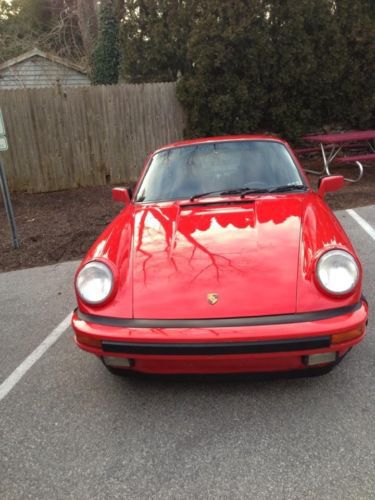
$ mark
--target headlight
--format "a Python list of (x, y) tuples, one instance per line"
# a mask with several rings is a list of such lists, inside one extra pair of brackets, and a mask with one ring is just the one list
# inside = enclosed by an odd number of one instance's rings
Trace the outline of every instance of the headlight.
[(316, 270), (317, 279), (322, 287), (330, 293), (340, 295), (350, 293), (354, 289), (358, 282), (359, 276), (359, 270), (356, 262), (352, 255), (345, 251), (339, 250), (333, 250), (327, 252), (321, 256), (318, 262)]
[(96, 261), (92, 261), (85, 265), (78, 274), (76, 280), (76, 288), (82, 300), (87, 303), (92, 304), (99, 304), (106, 300), (112, 292), (114, 284), (114, 278), (111, 269), (104, 263)]

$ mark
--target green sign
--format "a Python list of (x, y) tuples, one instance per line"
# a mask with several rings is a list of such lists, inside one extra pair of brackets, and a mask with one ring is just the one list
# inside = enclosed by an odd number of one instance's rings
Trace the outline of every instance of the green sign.
[(6, 151), (8, 148), (8, 144), (7, 139), (5, 133), (5, 127), (3, 118), (2, 113), (0, 108), (0, 151)]
[(0, 136), (0, 151), (4, 151), (8, 150), (8, 144), (6, 136)]
[(6, 135), (4, 122), (1, 110), (0, 108), (0, 136), (4, 136)]

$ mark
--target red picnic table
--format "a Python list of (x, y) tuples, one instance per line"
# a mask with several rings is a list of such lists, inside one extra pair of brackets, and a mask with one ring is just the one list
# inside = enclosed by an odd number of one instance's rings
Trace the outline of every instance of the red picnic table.
[[(338, 133), (332, 133), (313, 135), (308, 135), (303, 137), (304, 141), (318, 144), (323, 158), (323, 167), (322, 171), (306, 170), (309, 172), (319, 175), (324, 174), (331, 175), (330, 168), (331, 164), (356, 164), (359, 170), (358, 176), (354, 179), (348, 178), (345, 179), (350, 182), (356, 182), (360, 180), (363, 174), (363, 162), (371, 161), (375, 161), (375, 134), (375, 130), (369, 130), (365, 131), (354, 131)], [(349, 148), (354, 149), (359, 147), (366, 148), (366, 152), (357, 154), (345, 155), (344, 150)]]

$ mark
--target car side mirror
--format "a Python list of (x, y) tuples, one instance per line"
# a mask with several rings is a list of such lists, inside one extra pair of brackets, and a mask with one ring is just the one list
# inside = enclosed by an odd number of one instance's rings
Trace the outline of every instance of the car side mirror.
[(320, 197), (324, 198), (325, 194), (329, 192), (334, 192), (340, 190), (344, 185), (345, 184), (344, 177), (340, 175), (336, 176), (330, 176), (324, 177), (319, 180), (318, 189), (318, 193)]
[(126, 206), (130, 204), (132, 193), (131, 194), (131, 189), (126, 187), (116, 187), (112, 189), (112, 199), (116, 202), (122, 203)]

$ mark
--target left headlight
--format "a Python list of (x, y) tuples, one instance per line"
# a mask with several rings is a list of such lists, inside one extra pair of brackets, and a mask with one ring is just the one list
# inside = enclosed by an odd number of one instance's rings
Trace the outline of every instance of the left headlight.
[(358, 283), (359, 277), (359, 269), (357, 263), (352, 255), (345, 251), (341, 250), (331, 250), (322, 255), (317, 263), (316, 274), (318, 280), (323, 289), (332, 294), (339, 295), (343, 295), (352, 292)]
[(114, 284), (114, 279), (112, 271), (107, 265), (102, 262), (97, 261), (93, 261), (86, 264), (79, 272), (76, 278), (76, 288), (79, 295), (83, 301), (89, 304), (99, 304), (105, 301), (109, 297), (113, 290)]

